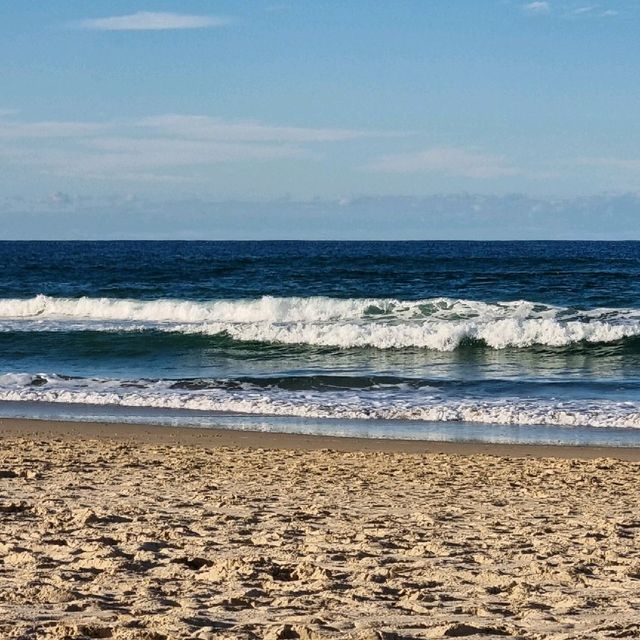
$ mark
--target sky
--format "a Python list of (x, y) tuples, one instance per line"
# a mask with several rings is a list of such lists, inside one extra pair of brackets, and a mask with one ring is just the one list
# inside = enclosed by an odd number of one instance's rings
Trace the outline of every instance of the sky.
[(88, 2), (84, 0), (49, 0), (45, 3), (0, 0), (0, 237), (11, 238), (399, 238), (575, 238), (640, 239), (640, 3), (636, 0), (538, 0), (367, 0), (284, 1), (176, 0)]

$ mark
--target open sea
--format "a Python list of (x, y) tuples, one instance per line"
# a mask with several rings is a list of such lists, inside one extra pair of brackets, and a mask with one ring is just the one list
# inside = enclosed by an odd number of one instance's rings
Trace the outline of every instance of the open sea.
[(0, 416), (123, 421), (397, 438), (640, 445), (640, 242), (0, 242)]

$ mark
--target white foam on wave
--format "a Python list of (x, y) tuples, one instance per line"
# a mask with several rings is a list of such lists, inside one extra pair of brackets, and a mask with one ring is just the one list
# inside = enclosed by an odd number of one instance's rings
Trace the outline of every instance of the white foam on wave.
[[(350, 323), (335, 324), (331, 323), (294, 323), (287, 325), (262, 324), (228, 325), (217, 323), (197, 328), (195, 331), (214, 334), (225, 332), (235, 339), (245, 341), (270, 342), (285, 344), (305, 344), (340, 348), (373, 347), (381, 349), (422, 348), (444, 351), (452, 351), (466, 340), (481, 340), (491, 348), (526, 347), (536, 345), (561, 346), (583, 341), (592, 342), (611, 342), (640, 334), (640, 322), (629, 325), (617, 325), (597, 321), (589, 323), (573, 321), (564, 323), (551, 319), (518, 320), (506, 319), (485, 322), (449, 321), (395, 324), (373, 323), (364, 324)], [(188, 332), (191, 328), (183, 326), (180, 330)]]
[(490, 303), (444, 298), (413, 301), (390, 299), (340, 299), (320, 297), (263, 298), (247, 300), (188, 301), (163, 299), (150, 301), (107, 298), (55, 298), (41, 295), (28, 299), (0, 299), (0, 331), (25, 331), (138, 331), (148, 329), (164, 331), (213, 335), (226, 334), (237, 340), (350, 348), (356, 347), (395, 348), (424, 348), (444, 351), (453, 350), (466, 340), (479, 340), (496, 349), (538, 345), (561, 346), (583, 341), (607, 343), (640, 334), (640, 309), (598, 309), (579, 311), (522, 301)]
[(429, 390), (404, 392), (400, 389), (351, 392), (295, 392), (272, 388), (266, 389), (248, 385), (232, 390), (221, 388), (201, 390), (172, 389), (172, 381), (132, 381), (101, 379), (67, 379), (45, 374), (35, 377), (29, 374), (0, 374), (0, 401), (58, 403), (109, 406), (142, 407), (271, 416), (352, 420), (383, 420), (480, 423), (506, 425), (536, 425), (574, 427), (640, 428), (640, 403), (599, 400), (576, 400), (558, 401), (536, 398), (502, 398), (483, 399), (468, 397), (455, 398), (443, 397)]
[(261, 322), (309, 322), (342, 319), (358, 319), (364, 316), (368, 310), (375, 309), (382, 314), (419, 312), (419, 303), (413, 302), (405, 303), (395, 300), (371, 299), (339, 299), (320, 297), (301, 298), (297, 297), (281, 298), (266, 296), (257, 299), (198, 301), (168, 299), (146, 300), (107, 298), (61, 298), (39, 295), (28, 299), (0, 299), (0, 319), (34, 318), (60, 320), (66, 319), (81, 320), (148, 322), (154, 323), (171, 322), (195, 323), (214, 322), (246, 323)]

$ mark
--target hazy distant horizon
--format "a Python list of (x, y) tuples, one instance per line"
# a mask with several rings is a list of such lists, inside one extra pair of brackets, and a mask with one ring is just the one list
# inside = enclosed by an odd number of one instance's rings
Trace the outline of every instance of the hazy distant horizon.
[(51, 239), (90, 240), (315, 240), (627, 240), (640, 239), (640, 195), (632, 193), (563, 199), (557, 198), (534, 198), (522, 195), (491, 196), (476, 194), (444, 194), (425, 197), (388, 196), (331, 200), (211, 201), (196, 199), (164, 202), (137, 198), (83, 198), (59, 193), (44, 199), (0, 200), (0, 222), (3, 228), (2, 238), (9, 240)]

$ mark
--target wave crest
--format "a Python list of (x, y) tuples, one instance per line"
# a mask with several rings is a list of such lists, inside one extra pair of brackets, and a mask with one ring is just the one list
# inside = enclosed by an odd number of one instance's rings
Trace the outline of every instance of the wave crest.
[(28, 299), (0, 299), (0, 331), (129, 331), (152, 330), (211, 335), (225, 334), (238, 341), (306, 345), (323, 347), (397, 349), (416, 348), (450, 351), (469, 341), (480, 342), (494, 349), (540, 346), (559, 347), (581, 342), (608, 343), (640, 335), (640, 309), (604, 309), (578, 310), (539, 304), (530, 301), (486, 302), (445, 298), (411, 301), (392, 299), (342, 299), (319, 297), (262, 298), (246, 300), (141, 300), (106, 298), (57, 298), (41, 295)]

